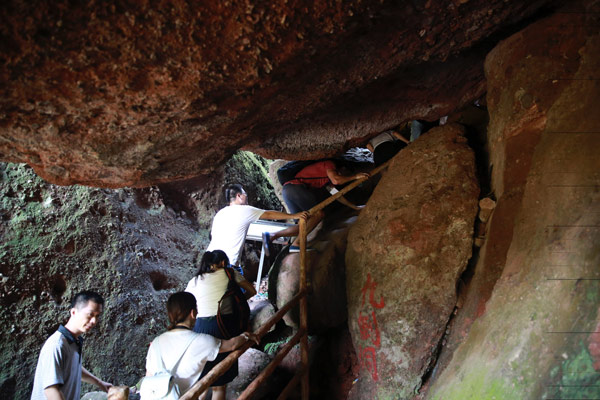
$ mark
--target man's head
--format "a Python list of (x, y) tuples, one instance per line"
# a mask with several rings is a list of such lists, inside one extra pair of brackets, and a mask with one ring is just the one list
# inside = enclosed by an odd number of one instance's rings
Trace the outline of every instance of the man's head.
[(65, 327), (75, 336), (78, 336), (91, 330), (96, 324), (103, 308), (104, 300), (99, 294), (92, 291), (83, 291), (74, 296), (71, 303), (70, 318)]
[(226, 201), (231, 205), (233, 204), (244, 205), (248, 204), (247, 197), (248, 197), (245, 191), (242, 186), (243, 185), (237, 184), (231, 184), (227, 186), (225, 191)]

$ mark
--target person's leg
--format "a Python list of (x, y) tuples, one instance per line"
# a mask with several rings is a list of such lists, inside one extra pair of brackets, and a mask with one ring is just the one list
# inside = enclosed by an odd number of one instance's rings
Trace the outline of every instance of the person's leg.
[[(197, 318), (194, 328), (194, 332), (207, 334), (215, 337), (219, 339), (225, 339), (218, 325), (216, 316), (211, 317)], [(236, 360), (232, 366), (221, 376), (213, 383), (212, 389), (213, 399), (215, 394), (215, 388), (221, 386), (225, 387), (229, 382), (233, 381), (238, 374), (238, 361)], [(207, 361), (199, 378), (200, 380), (207, 374), (218, 364), (228, 356), (230, 352), (218, 353), (215, 360), (211, 361)], [(232, 335), (237, 335), (236, 330), (237, 321), (233, 315), (234, 314), (225, 314), (222, 317), (228, 330), (232, 331)]]
[(226, 398), (226, 385), (222, 385), (224, 386), (218, 386), (212, 387), (212, 399), (215, 400), (225, 400)]
[[(287, 184), (289, 185), (284, 185), (282, 193), (285, 202), (290, 212), (295, 213), (308, 210), (319, 203), (319, 199), (314, 191), (303, 185)], [(298, 225), (294, 225), (269, 235), (271, 241), (283, 237), (291, 237), (298, 236), (299, 230)], [(316, 215), (312, 216), (307, 222), (307, 231), (310, 232), (320, 221), (324, 215), (322, 211), (319, 211)]]
[[(296, 213), (308, 210), (318, 203), (318, 200), (312, 190), (311, 190), (304, 185), (288, 184), (283, 186), (282, 195), (285, 203), (290, 213)], [(298, 225), (294, 225), (269, 235), (271, 240), (271, 241), (283, 237), (293, 237), (298, 235), (299, 231)]]
[(284, 237), (293, 237), (298, 235), (299, 231), (299, 227), (298, 225), (294, 225), (286, 228), (277, 232), (273, 233), (270, 234), (270, 241), (273, 241), (279, 238)]
[(410, 131), (411, 129), (410, 142), (411, 142), (415, 141), (423, 132), (425, 128), (425, 124), (418, 120), (413, 120), (412, 122), (411, 120)]
[(302, 184), (286, 184), (282, 190), (282, 195), (285, 203), (290, 213), (294, 214), (303, 211), (307, 211), (315, 205), (319, 203), (319, 200), (313, 190)]
[[(314, 239), (315, 234), (316, 236), (316, 230), (311, 238), (310, 235), (317, 225), (321, 222), (324, 217), (324, 211), (320, 210), (313, 216), (307, 221), (307, 242)], [(299, 247), (299, 236), (296, 236), (292, 243), (292, 247)], [(299, 232), (299, 226), (298, 228), (298, 234)]]
[[(298, 236), (299, 232), (299, 225), (294, 225), (274, 233), (270, 234), (270, 240), (272, 241), (278, 238), (285, 237), (294, 237)], [(311, 232), (317, 224), (321, 221), (324, 216), (324, 211), (320, 210), (313, 216), (307, 221), (307, 231)]]

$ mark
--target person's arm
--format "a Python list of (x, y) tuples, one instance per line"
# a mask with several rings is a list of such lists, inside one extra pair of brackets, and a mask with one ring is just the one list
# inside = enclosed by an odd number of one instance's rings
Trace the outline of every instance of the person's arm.
[(369, 173), (361, 172), (353, 175), (347, 176), (342, 175), (338, 173), (335, 169), (327, 169), (327, 175), (331, 182), (335, 185), (339, 185), (344, 184), (353, 180), (364, 178), (369, 178)]
[(82, 381), (92, 384), (98, 387), (105, 392), (108, 392), (108, 389), (113, 385), (110, 383), (103, 381), (95, 376), (82, 366)]
[(291, 219), (308, 219), (308, 212), (304, 211), (294, 214), (289, 214), (273, 210), (268, 210), (261, 213), (260, 219), (282, 220)]
[(246, 299), (248, 299), (252, 297), (257, 293), (253, 285), (245, 279), (241, 280), (243, 281), (238, 282), (238, 284), (241, 288), (245, 290), (244, 296), (245, 294)]
[(404, 142), (407, 144), (410, 144), (410, 141), (405, 138), (399, 132), (395, 131), (393, 131), (392, 134), (395, 138)]
[(44, 394), (47, 399), (48, 400), (65, 400), (65, 399), (62, 393), (59, 388), (61, 386), (57, 385), (53, 385), (48, 387), (44, 389)]
[(245, 332), (231, 339), (221, 341), (221, 345), (219, 349), (219, 353), (225, 352), (232, 351), (238, 348), (242, 345), (250, 340), (254, 342), (255, 344), (259, 344), (259, 339), (254, 333)]

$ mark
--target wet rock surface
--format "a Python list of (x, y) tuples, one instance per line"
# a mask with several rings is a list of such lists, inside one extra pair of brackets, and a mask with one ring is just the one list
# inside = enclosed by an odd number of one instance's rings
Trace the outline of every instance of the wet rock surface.
[(346, 256), (346, 280), (349, 328), (360, 365), (359, 382), (352, 388), (351, 399), (411, 398), (420, 387), (423, 376), (433, 366), (440, 341), (456, 302), (456, 284), (471, 255), (473, 228), (479, 192), (475, 171), (474, 154), (467, 144), (463, 129), (456, 124), (433, 129), (397, 154), (350, 231)]
[(383, 2), (371, 0), (358, 3), (282, 1), (259, 4), (243, 1), (190, 3), (185, 1), (120, 3), (55, 1), (51, 4), (8, 0), (0, 4), (0, 160), (29, 163), (46, 181), (61, 184), (81, 184), (105, 187), (145, 186), (210, 174), (242, 146), (271, 158), (312, 159), (338, 153), (384, 130), (416, 117), (434, 120), (479, 97), (485, 91), (482, 61), (497, 39), (517, 30), (520, 23), (550, 10), (557, 1), (508, 2), (501, 0)]

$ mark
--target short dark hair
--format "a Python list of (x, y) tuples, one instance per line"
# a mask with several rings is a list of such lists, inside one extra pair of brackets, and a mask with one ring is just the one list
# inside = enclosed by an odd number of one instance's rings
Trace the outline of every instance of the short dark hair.
[(201, 276), (206, 273), (214, 272), (212, 266), (221, 264), (221, 262), (225, 261), (225, 266), (229, 265), (229, 261), (228, 257), (224, 251), (220, 250), (216, 250), (212, 251), (206, 251), (202, 257), (196, 276)]
[(225, 194), (226, 202), (229, 203), (236, 198), (237, 194), (244, 193), (244, 190), (241, 184), (230, 184), (226, 186), (225, 190)]
[(74, 296), (71, 302), (71, 308), (76, 308), (78, 309), (86, 306), (89, 301), (92, 301), (97, 304), (102, 305), (104, 304), (104, 300), (101, 295), (95, 292), (86, 290), (78, 293)]
[(174, 328), (178, 324), (184, 322), (192, 310), (197, 311), (196, 299), (194, 295), (188, 292), (176, 292), (169, 297), (167, 303), (167, 311), (170, 324), (169, 330)]

